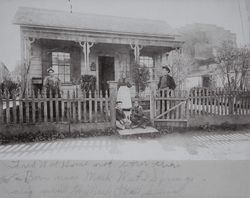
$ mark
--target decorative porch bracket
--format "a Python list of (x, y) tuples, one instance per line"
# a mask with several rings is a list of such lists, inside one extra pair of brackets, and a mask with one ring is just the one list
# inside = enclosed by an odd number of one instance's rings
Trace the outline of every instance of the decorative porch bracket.
[(142, 45), (136, 44), (130, 44), (131, 48), (134, 50), (135, 62), (138, 63), (139, 63), (140, 51), (143, 47)]
[(85, 71), (87, 71), (90, 64), (89, 57), (90, 52), (90, 48), (94, 45), (94, 42), (83, 41), (79, 41), (79, 43), (82, 48), (84, 56), (84, 65)]

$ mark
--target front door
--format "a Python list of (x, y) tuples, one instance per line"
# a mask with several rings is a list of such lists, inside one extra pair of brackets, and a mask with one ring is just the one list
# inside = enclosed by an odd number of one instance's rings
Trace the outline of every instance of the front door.
[(99, 67), (99, 89), (103, 91), (104, 93), (107, 89), (108, 91), (108, 81), (114, 81), (115, 79), (114, 59), (114, 57), (108, 56), (100, 56), (98, 57)]

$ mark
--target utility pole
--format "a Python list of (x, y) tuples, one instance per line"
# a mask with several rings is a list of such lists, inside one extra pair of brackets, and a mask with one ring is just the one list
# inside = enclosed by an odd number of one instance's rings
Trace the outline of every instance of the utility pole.
[(72, 5), (71, 0), (68, 0), (70, 9), (70, 13), (72, 13)]

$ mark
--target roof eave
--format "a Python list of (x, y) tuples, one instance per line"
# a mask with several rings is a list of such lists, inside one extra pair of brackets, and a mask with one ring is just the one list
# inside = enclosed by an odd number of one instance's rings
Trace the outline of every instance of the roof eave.
[(182, 43), (184, 43), (184, 41), (180, 40), (176, 40), (177, 38), (175, 37), (179, 37), (182, 35), (174, 34), (151, 34), (143, 33), (125, 32), (116, 31), (102, 30), (90, 29), (74, 28), (68, 27), (70, 28), (65, 27), (47, 26), (35, 25), (19, 23), (15, 21), (14, 20), (13, 24), (18, 25), (22, 27), (34, 28), (49, 29), (61, 30), (72, 31), (86, 32), (95, 33), (114, 34), (125, 35), (134, 36), (153, 37), (159, 38), (168, 39), (168, 41), (172, 41)]

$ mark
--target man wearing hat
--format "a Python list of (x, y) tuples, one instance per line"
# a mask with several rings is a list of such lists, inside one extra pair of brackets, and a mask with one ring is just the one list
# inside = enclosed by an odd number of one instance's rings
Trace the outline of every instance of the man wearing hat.
[(54, 98), (57, 93), (59, 98), (60, 94), (60, 85), (61, 87), (60, 79), (56, 76), (54, 74), (54, 69), (51, 67), (47, 69), (47, 71), (49, 75), (46, 78), (45, 76), (44, 82), (43, 84), (47, 91), (47, 97), (49, 97), (51, 91), (52, 94), (52, 98), (53, 96)]
[(176, 87), (175, 81), (174, 81), (173, 77), (169, 75), (170, 71), (169, 67), (166, 65), (162, 67), (162, 74), (164, 74), (160, 77), (158, 85), (158, 89), (162, 89), (167, 88), (174, 90)]

